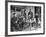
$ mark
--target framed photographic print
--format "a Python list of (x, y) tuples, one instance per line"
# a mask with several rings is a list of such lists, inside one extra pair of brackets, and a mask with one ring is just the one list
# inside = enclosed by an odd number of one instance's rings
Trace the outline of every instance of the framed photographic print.
[(45, 4), (42, 2), (24, 2), (20, 1), (22, 2), (18, 1), (7, 1), (6, 4), (6, 16), (5, 14), (6, 18), (6, 23), (5, 21), (6, 25), (5, 29), (6, 28), (5, 30), (7, 31), (5, 31), (6, 33), (6, 35), (16, 35), (14, 36), (19, 35), (35, 35), (40, 34), (38, 35), (46, 33), (45, 32)]

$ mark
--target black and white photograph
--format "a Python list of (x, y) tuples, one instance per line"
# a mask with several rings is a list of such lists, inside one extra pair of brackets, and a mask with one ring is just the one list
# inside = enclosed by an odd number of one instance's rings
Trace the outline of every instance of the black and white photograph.
[(44, 25), (44, 21), (43, 23), (44, 19), (43, 21), (43, 13), (44, 15), (43, 11), (43, 7), (44, 9), (43, 4), (39, 4), (27, 3), (20, 3), (12, 2), (8, 2), (8, 35), (12, 35), (23, 34), (32, 34), (39, 33), (43, 33)]
[(39, 28), (41, 28), (41, 7), (37, 7), (29, 6), (19, 6), (11, 5), (11, 11), (10, 9), (11, 13), (11, 18), (10, 16), (11, 24), (11, 29), (12, 33), (14, 31), (28, 31), (35, 30)]

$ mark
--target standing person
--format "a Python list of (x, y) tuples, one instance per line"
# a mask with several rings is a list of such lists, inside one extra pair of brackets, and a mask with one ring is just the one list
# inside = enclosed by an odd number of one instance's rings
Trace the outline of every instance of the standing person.
[(33, 13), (30, 8), (28, 15), (28, 18), (30, 22), (31, 23), (29, 23), (32, 28), (33, 26), (32, 20), (33, 16)]
[(35, 15), (36, 21), (36, 27), (38, 27), (38, 20), (39, 16), (38, 11)]
[(33, 18), (33, 13), (32, 13), (30, 8), (28, 15), (28, 18), (31, 19)]

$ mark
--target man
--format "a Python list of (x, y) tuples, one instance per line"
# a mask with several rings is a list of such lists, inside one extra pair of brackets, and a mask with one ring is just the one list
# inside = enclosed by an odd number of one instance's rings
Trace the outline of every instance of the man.
[(31, 12), (31, 8), (28, 14), (28, 18), (31, 19), (33, 18), (33, 13)]
[(32, 28), (33, 26), (32, 20), (33, 16), (33, 11), (32, 13), (30, 8), (28, 15), (29, 22), (29, 26), (30, 24)]
[(23, 21), (23, 17), (20, 17), (18, 21), (19, 27), (19, 31), (22, 31), (23, 29), (24, 22)]
[(17, 24), (18, 26), (17, 21), (17, 17), (15, 17), (15, 13), (16, 15), (15, 11), (12, 16), (13, 16), (11, 19), (11, 31), (18, 30), (18, 27)]

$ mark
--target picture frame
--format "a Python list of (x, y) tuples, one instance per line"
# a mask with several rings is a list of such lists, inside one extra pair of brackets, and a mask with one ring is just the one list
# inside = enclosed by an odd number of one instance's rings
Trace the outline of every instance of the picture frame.
[[(21, 36), (21, 35), (41, 35), (41, 34), (45, 34), (45, 3), (42, 2), (24, 2), (24, 1), (5, 1), (5, 34), (6, 36)], [(32, 30), (32, 31), (29, 29), (29, 31), (26, 30), (18, 31), (18, 32), (13, 30), (13, 32), (11, 30), (12, 27), (11, 27), (11, 22), (10, 21), (11, 21), (11, 17), (12, 17), (12, 15), (11, 12), (13, 11), (14, 12), (15, 11), (14, 8), (16, 8), (16, 10), (17, 12), (21, 12), (22, 9), (26, 9), (26, 10), (31, 7), (31, 10), (33, 13), (34, 14), (35, 11), (37, 13), (37, 8), (41, 9), (40, 11), (42, 12), (40, 14), (41, 15), (41, 28), (40, 31), (39, 30), (35, 30), (35, 31)], [(14, 7), (14, 8), (11, 8), (11, 6)], [(36, 17), (33, 15), (33, 17)], [(29, 19), (26, 17), (26, 19)], [(14, 6), (15, 6), (15, 7)], [(28, 12), (28, 11), (27, 11)], [(27, 16), (27, 15), (26, 16)], [(37, 16), (38, 17), (38, 16)], [(37, 21), (37, 20), (36, 20)], [(14, 28), (13, 29), (14, 29)]]

